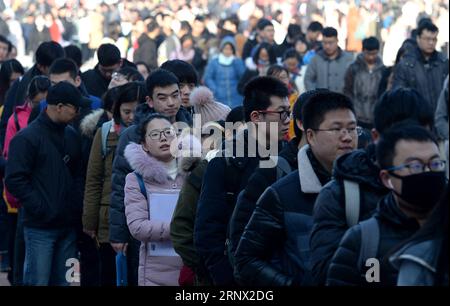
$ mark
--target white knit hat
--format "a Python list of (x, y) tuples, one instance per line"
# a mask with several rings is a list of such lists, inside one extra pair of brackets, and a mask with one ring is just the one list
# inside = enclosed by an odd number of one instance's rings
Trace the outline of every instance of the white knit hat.
[(199, 86), (192, 91), (190, 95), (190, 102), (192, 106), (193, 104), (195, 114), (201, 114), (201, 122), (202, 126), (206, 123), (210, 121), (214, 121), (225, 120), (228, 114), (231, 110), (228, 106), (214, 100), (214, 96), (210, 89), (204, 86)]

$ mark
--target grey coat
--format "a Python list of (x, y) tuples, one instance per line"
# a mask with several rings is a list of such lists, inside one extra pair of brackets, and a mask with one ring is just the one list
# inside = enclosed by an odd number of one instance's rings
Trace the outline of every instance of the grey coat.
[(412, 50), (405, 55), (396, 67), (394, 71), (394, 75), (393, 88), (404, 87), (415, 88), (428, 101), (435, 111), (437, 106), (438, 100), (444, 81), (448, 74), (448, 59), (446, 59), (442, 53), (436, 51), (427, 62), (425, 60), (418, 46), (415, 50)]
[(353, 62), (353, 56), (349, 53), (339, 49), (339, 54), (336, 59), (330, 60), (328, 59), (323, 50), (320, 50), (312, 59), (306, 71), (304, 80), (305, 88), (307, 91), (319, 88), (325, 88), (336, 92), (343, 93), (344, 87), (344, 79), (347, 68)]
[(442, 89), (439, 97), (435, 114), (435, 126), (437, 131), (440, 138), (447, 140), (449, 139), (449, 129), (448, 106), (449, 99), (448, 92), (448, 83), (449, 79), (448, 75), (444, 82), (444, 85)]
[(364, 56), (361, 52), (357, 57), (355, 61), (348, 67), (345, 77), (345, 81), (344, 94), (351, 98), (354, 104), (357, 120), (367, 124), (373, 124), (373, 109), (377, 99), (378, 90), (385, 66), (384, 66), (380, 57), (378, 57), (373, 69), (369, 70), (364, 58)]

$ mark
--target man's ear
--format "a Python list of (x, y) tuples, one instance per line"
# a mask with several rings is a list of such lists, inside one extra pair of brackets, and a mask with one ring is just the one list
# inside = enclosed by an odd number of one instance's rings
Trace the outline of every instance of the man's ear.
[(302, 121), (298, 119), (296, 119), (296, 122), (295, 122), (298, 128), (303, 132), (304, 132), (304, 129)]
[(384, 186), (389, 189), (391, 190), (395, 187), (393, 187), (391, 179), (389, 174), (387, 170), (381, 170), (379, 174), (380, 179)]
[(253, 111), (252, 113), (251, 111), (250, 118), (251, 122), (257, 123), (255, 122), (259, 122), (263, 121), (261, 119), (260, 113), (257, 111)]
[(81, 84), (81, 78), (78, 74), (77, 77), (75, 79), (75, 86), (78, 88)]
[(315, 141), (315, 135), (313, 131), (314, 130), (308, 129), (306, 132), (306, 140), (308, 144), (314, 143)]
[(154, 108), (154, 103), (151, 97), (150, 96), (146, 96), (146, 98), (145, 96), (146, 102), (150, 108)]
[(379, 140), (380, 136), (379, 132), (374, 128), (372, 128), (371, 133), (371, 137), (373, 142), (375, 143)]
[(49, 69), (49, 67), (48, 66), (44, 66), (40, 64), (37, 64), (37, 67), (39, 70), (40, 71), (45, 75), (48, 75)]

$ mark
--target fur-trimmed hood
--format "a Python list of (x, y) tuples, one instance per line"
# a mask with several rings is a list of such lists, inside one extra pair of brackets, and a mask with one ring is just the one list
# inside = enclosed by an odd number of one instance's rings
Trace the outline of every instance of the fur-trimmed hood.
[(93, 111), (87, 115), (83, 118), (80, 124), (80, 130), (82, 134), (82, 135), (86, 136), (90, 138), (93, 138), (97, 129), (97, 125), (101, 117), (104, 113), (104, 109), (98, 109)]

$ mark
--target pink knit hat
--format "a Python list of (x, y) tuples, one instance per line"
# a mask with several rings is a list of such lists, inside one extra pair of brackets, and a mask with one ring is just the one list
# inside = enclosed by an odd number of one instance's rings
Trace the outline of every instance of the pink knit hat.
[(192, 106), (193, 104), (195, 114), (201, 114), (201, 121), (202, 127), (206, 122), (214, 121), (225, 120), (227, 115), (231, 110), (228, 106), (214, 100), (213, 92), (208, 88), (204, 86), (199, 86), (192, 91), (190, 95), (190, 102)]

